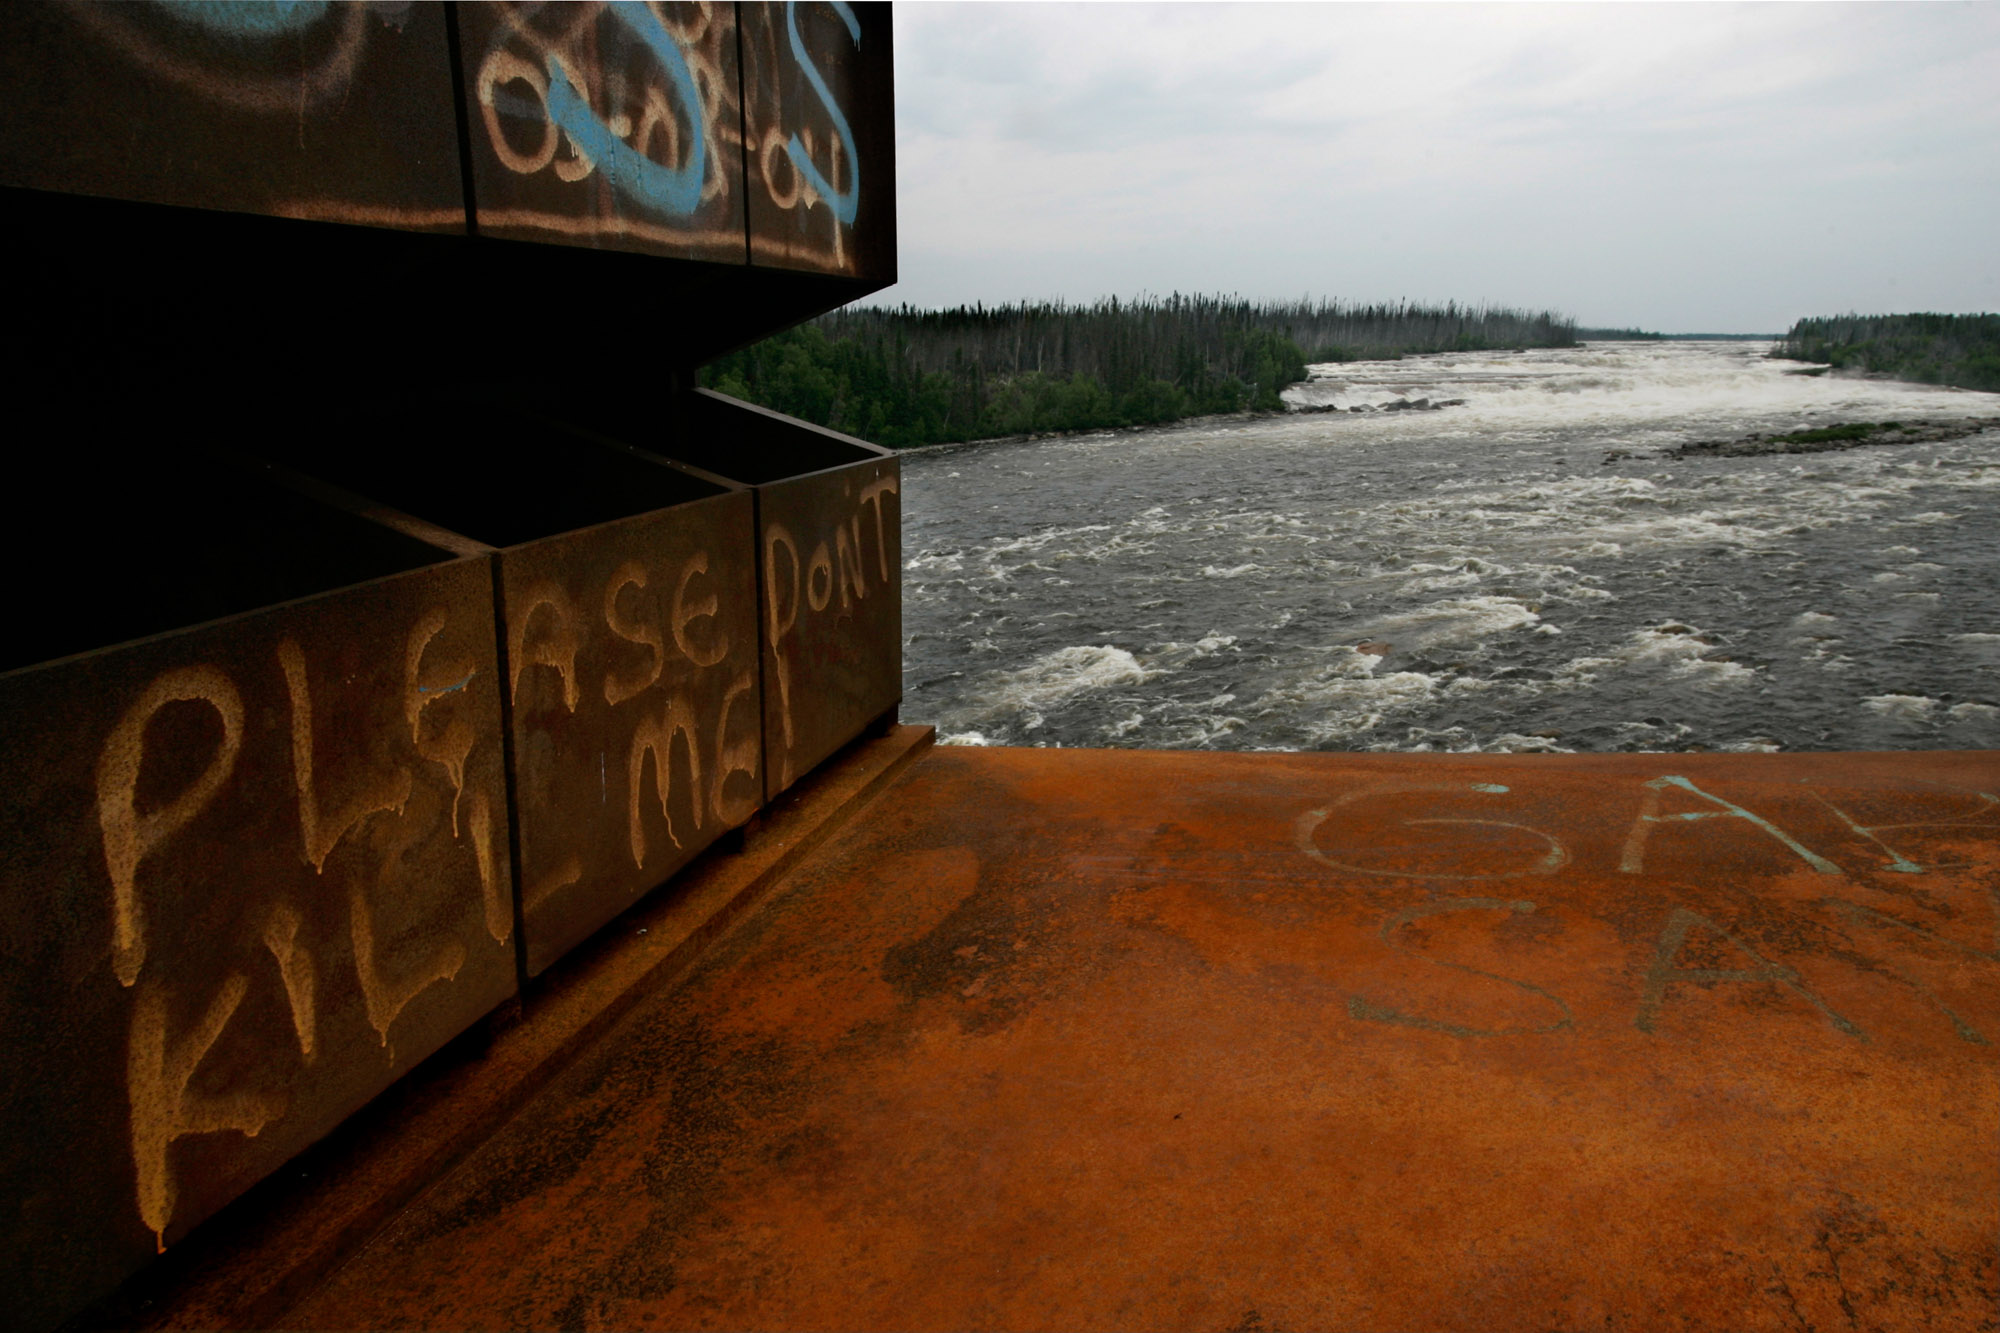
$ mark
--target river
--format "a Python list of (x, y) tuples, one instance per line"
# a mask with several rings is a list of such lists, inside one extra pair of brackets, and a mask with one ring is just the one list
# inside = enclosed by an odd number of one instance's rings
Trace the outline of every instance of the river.
[[(2000, 415), (2000, 395), (1788, 372), (1762, 342), (1629, 343), (1318, 366), (1290, 401), (1377, 409), (1201, 421), (1166, 428), (911, 451), (903, 460), (906, 721), (933, 722), (947, 743), (1249, 750), (1542, 751), (2000, 748), (2000, 430), (1948, 441), (1782, 456), (1661, 458), (1659, 450), (1681, 443), (1853, 421), (1928, 421)], [(1429, 411), (1386, 406), (1420, 399), (1463, 402)]]

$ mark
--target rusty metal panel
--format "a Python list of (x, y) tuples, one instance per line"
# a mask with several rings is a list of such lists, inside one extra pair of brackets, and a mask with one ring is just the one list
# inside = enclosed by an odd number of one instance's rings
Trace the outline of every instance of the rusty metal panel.
[(900, 463), (893, 454), (875, 445), (707, 390), (698, 390), (678, 400), (672, 426), (625, 422), (636, 443), (713, 474), (750, 485), (757, 497), (759, 616), (763, 661), (765, 796), (770, 801), (901, 700)]
[(0, 76), (8, 90), (8, 114), (0, 125), (0, 184), (216, 209), (454, 232), (465, 226), (444, 7), (431, 5), (78, 3), (0, 5)]
[(784, 902), (717, 943), (683, 985), (650, 998), (287, 1318), (290, 1327), (945, 1328), (1640, 1330), (1991, 1329), (2000, 1287), (2000, 753), (1493, 755), (1276, 755), (946, 747), (923, 756), (879, 803), (789, 875)]
[(898, 703), (902, 696), (900, 460), (885, 456), (758, 487), (765, 675), (764, 728), (768, 796), (774, 797)]
[(532, 976), (756, 812), (763, 794), (752, 509), (750, 492), (738, 490), (512, 548), (500, 554), (527, 968)]
[(0, 675), (0, 743), (12, 777), (0, 815), (0, 1030), (6, 1033), (9, 1070), (0, 1094), (0, 1194), (9, 1200), (0, 1265), (0, 1323), (45, 1328), (100, 1294), (314, 1140), (512, 992), (516, 979), (490, 562), (455, 560), (185, 630)]
[(269, 444), (293, 467), (492, 548), (501, 600), (501, 659), (507, 682), (510, 779), (527, 972), (539, 972), (756, 810), (762, 798), (761, 697), (756, 640), (754, 500), (748, 490), (540, 415), (526, 405), (465, 397), (359, 404), (324, 440), (299, 436)]
[(754, 264), (894, 282), (895, 278), (895, 189), (890, 6), (884, 4), (747, 4), (740, 6), (743, 35), (744, 114), (751, 260)]
[(742, 264), (746, 254), (735, 6), (724, 4), (587, 4), (554, 6), (502, 3), (458, 7), (478, 227), (484, 234)]

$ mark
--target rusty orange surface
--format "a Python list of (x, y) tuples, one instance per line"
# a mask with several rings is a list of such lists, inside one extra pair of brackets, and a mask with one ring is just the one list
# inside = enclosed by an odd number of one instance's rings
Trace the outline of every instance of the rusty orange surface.
[(296, 1328), (1994, 1329), (2000, 1322), (2000, 924), (2000, 755), (1276, 756), (987, 749), (933, 751), (672, 990), (648, 1001), (290, 1315)]

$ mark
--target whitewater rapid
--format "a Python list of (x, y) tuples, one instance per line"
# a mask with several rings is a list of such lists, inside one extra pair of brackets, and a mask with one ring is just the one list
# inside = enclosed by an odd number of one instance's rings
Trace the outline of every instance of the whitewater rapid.
[(1791, 373), (1762, 343), (1630, 343), (1319, 366), (1286, 396), (1296, 406), (1341, 410), (912, 452), (903, 461), (906, 720), (933, 723), (955, 743), (1173, 748), (1530, 751), (2000, 748), (2000, 434), (1808, 455), (1667, 459), (1659, 451), (1682, 443), (1845, 422), (2000, 416), (2000, 395)]

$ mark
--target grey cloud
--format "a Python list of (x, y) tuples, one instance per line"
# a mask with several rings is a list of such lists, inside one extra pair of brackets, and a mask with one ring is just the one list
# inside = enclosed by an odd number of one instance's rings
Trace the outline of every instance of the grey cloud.
[(2000, 309), (1989, 230), (2000, 209), (2000, 101), (1990, 89), (2000, 58), (2000, 7), (1940, 5), (1220, 8), (966, 5), (898, 9), (903, 283), (886, 298), (926, 303), (1204, 288), (1265, 295), (1487, 299), (1568, 309), (1586, 321), (1768, 331), (1798, 315), (1850, 308)]

